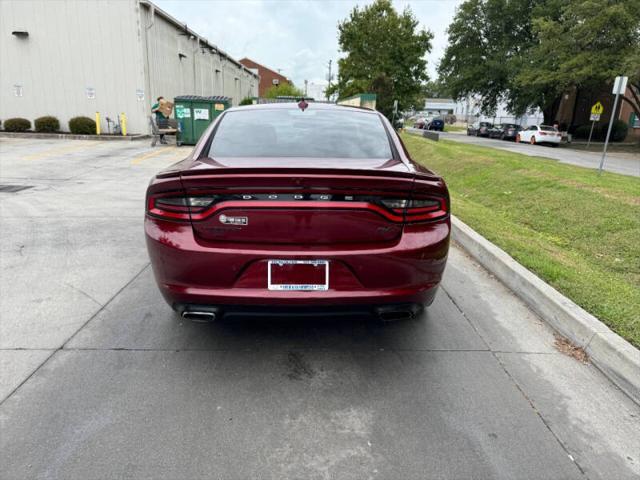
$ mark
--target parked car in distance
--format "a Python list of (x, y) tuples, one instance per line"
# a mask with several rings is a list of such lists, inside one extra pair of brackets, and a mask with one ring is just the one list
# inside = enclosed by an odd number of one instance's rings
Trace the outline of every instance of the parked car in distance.
[(436, 131), (444, 131), (444, 120), (440, 118), (433, 118), (428, 124), (426, 128), (426, 129)]
[(209, 320), (226, 316), (282, 314), (323, 315), (348, 312), (370, 314), (384, 321), (412, 318), (433, 301), (447, 261), (451, 228), (449, 195), (444, 179), (412, 160), (389, 122), (381, 113), (345, 106), (302, 102), (245, 106), (226, 110), (210, 125), (188, 157), (156, 174), (146, 192), (145, 238), (157, 285), (168, 304), (186, 319)]
[(516, 142), (526, 142), (533, 145), (538, 144), (548, 144), (556, 148), (561, 143), (561, 133), (554, 127), (546, 125), (534, 125), (519, 131), (516, 137)]
[(472, 136), (472, 135), (479, 136), (489, 136), (489, 130), (493, 125), (489, 122), (476, 122), (467, 126), (467, 135)]
[(498, 138), (502, 140), (515, 140), (517, 133), (522, 129), (519, 125), (511, 123), (503, 123), (495, 125), (489, 129), (489, 138)]
[(419, 129), (424, 129), (428, 123), (428, 119), (427, 119), (424, 117), (419, 117), (414, 123), (413, 127)]

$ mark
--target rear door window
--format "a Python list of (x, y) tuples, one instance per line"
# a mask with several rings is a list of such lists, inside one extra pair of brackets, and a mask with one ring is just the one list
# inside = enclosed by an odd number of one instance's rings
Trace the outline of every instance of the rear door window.
[(213, 137), (208, 157), (283, 157), (370, 158), (391, 159), (393, 155), (387, 133), (378, 114), (347, 109), (341, 110), (314, 109), (312, 104), (304, 111), (297, 109), (251, 109), (227, 112), (220, 121)]

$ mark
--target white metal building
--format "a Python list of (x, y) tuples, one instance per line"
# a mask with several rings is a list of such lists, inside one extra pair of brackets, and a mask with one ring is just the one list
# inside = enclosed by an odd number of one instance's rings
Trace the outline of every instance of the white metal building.
[(122, 111), (127, 115), (128, 133), (145, 133), (149, 131), (148, 118), (151, 106), (160, 95), (170, 100), (179, 95), (228, 96), (236, 106), (242, 98), (258, 96), (259, 76), (147, 0), (0, 0), (0, 119), (23, 117), (31, 120), (44, 115), (56, 115), (65, 131), (69, 119), (80, 114), (94, 118), (96, 111), (100, 112), (102, 129), (106, 131), (105, 117), (117, 118)]

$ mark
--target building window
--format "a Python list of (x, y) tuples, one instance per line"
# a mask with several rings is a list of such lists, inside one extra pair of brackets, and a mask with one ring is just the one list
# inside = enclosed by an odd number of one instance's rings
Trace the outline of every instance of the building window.
[(632, 112), (630, 115), (629, 120), (629, 126), (633, 128), (640, 128), (640, 118), (634, 113), (636, 112)]

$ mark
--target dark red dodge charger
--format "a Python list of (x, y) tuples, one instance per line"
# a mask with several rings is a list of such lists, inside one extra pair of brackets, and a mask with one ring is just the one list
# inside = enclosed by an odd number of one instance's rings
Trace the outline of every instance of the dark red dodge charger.
[(224, 111), (203, 135), (189, 157), (154, 176), (147, 190), (145, 228), (147, 245), (157, 283), (168, 304), (186, 318), (204, 321), (235, 314), (293, 314), (368, 313), (385, 320), (411, 318), (432, 302), (444, 270), (449, 247), (450, 215), (448, 190), (442, 178), (412, 161), (405, 147), (384, 116), (373, 110), (304, 102), (245, 106)]

